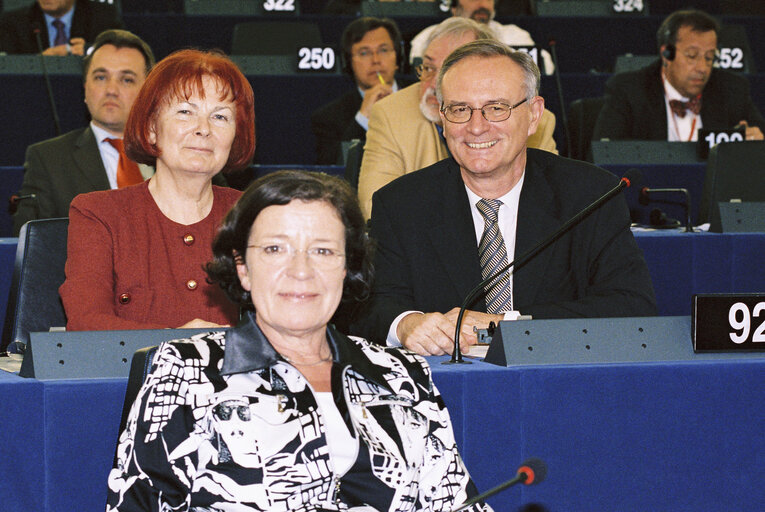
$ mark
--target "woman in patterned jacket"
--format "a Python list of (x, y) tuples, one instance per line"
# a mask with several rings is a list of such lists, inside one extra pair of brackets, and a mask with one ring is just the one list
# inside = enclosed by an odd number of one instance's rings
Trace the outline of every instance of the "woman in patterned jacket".
[[(402, 349), (385, 348), (342, 335), (329, 322), (342, 300), (361, 300), (369, 291), (372, 272), (363, 218), (352, 190), (342, 180), (318, 173), (283, 171), (259, 179), (250, 187), (226, 217), (213, 245), (214, 260), (206, 266), (209, 277), (221, 285), (231, 299), (251, 309), (237, 328), (160, 344), (151, 370), (131, 410), (126, 429), (120, 436), (117, 465), (109, 475), (108, 511), (417, 511), (449, 511), (478, 494), (457, 450), (448, 413), (432, 381), (429, 367), (422, 358)], [(489, 506), (478, 503), (467, 510), (488, 512)]]

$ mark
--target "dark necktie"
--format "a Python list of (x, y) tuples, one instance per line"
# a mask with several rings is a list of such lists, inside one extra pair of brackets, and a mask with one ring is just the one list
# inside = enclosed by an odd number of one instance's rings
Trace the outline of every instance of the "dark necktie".
[(697, 95), (697, 96), (693, 98), (686, 102), (678, 100), (670, 100), (669, 104), (671, 109), (674, 114), (681, 118), (684, 118), (688, 109), (692, 112), (697, 115), (700, 113), (701, 107), (701, 95)]
[[(482, 278), (485, 279), (494, 274), (508, 263), (506, 246), (498, 225), (498, 213), (502, 202), (495, 199), (481, 199), (476, 205), (485, 222), (484, 231), (479, 246), (479, 257), (482, 270)], [(512, 289), (509, 272), (505, 272), (485, 288), (485, 299), (488, 313), (493, 314), (502, 313), (512, 310)]]
[(128, 158), (124, 151), (124, 148), (122, 139), (106, 138), (105, 140), (111, 144), (119, 152), (119, 158), (117, 172), (117, 184), (118, 188), (121, 188), (143, 182), (143, 177), (141, 174), (137, 164)]
[(54, 41), (54, 46), (65, 45), (69, 42), (64, 29), (66, 24), (59, 19), (53, 19), (52, 24), (56, 29), (56, 33)]

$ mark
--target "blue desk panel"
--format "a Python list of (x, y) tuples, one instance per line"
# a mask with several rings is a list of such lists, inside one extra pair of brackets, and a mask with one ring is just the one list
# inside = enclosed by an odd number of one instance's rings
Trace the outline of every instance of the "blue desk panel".
[[(511, 489), (490, 500), (496, 511), (511, 511), (530, 503), (542, 504), (549, 511), (619, 510), (624, 512), (654, 510), (760, 510), (765, 499), (760, 479), (765, 466), (765, 411), (761, 405), (765, 400), (765, 361), (752, 359), (683, 362), (502, 368), (480, 362), (460, 367), (440, 365), (441, 358), (431, 358), (435, 379), (453, 416), (458, 444), (480, 491), (511, 478), (521, 460), (534, 455), (548, 462), (548, 479), (538, 486)], [(7, 402), (0, 411), (0, 428), (4, 441), (0, 450), (0, 488), (4, 512), (103, 511), (106, 477), (111, 465), (125, 383), (122, 379), (52, 381), (42, 382), (0, 375), (0, 392)]]

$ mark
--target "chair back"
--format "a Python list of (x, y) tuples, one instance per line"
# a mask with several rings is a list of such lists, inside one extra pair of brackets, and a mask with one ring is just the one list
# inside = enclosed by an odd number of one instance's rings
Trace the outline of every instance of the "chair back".
[(745, 141), (718, 144), (711, 148), (708, 157), (699, 214), (699, 222), (713, 222), (715, 214), (719, 213), (718, 202), (765, 202), (765, 141)]
[(236, 55), (297, 55), (298, 49), (302, 47), (321, 47), (323, 44), (319, 28), (316, 24), (309, 22), (285, 21), (263, 22), (253, 22), (237, 23), (234, 28), (231, 54)]
[(568, 157), (580, 160), (586, 160), (591, 161), (590, 149), (595, 126), (599, 113), (603, 106), (604, 102), (604, 97), (597, 97), (593, 98), (582, 98), (571, 102), (568, 118), (571, 141)]
[(344, 177), (350, 184), (354, 190), (358, 190), (358, 183), (365, 142), (358, 139), (354, 139), (349, 143), (345, 159), (345, 172)]
[(20, 232), (13, 272), (0, 351), (22, 352), (28, 341), (30, 332), (47, 331), (52, 327), (65, 327), (66, 317), (58, 291), (65, 278), (64, 271), (67, 253), (68, 218), (57, 218), (30, 221), (23, 226)]

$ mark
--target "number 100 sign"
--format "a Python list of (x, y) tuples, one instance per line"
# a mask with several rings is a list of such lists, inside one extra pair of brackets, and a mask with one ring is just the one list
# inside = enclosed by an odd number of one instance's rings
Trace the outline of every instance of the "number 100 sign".
[(758, 294), (704, 294), (694, 295), (692, 317), (694, 351), (765, 351), (765, 292)]

